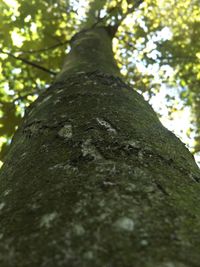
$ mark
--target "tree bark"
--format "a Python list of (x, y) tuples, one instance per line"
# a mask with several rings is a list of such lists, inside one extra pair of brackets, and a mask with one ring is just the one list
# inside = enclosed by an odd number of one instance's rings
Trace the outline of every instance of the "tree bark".
[(200, 190), (199, 186), (200, 172), (191, 154), (175, 135), (162, 126), (153, 110), (143, 97), (123, 82), (113, 57), (111, 39), (104, 28), (97, 28), (77, 34), (72, 41), (72, 49), (67, 57), (63, 69), (53, 85), (36, 100), (27, 111), (22, 124), (15, 136), (0, 177), (0, 267), (179, 267), (198, 267), (200, 260)]

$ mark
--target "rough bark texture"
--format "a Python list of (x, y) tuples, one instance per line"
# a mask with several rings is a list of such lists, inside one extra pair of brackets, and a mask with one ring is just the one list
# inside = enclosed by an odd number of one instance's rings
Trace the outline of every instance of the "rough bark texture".
[[(1, 173), (0, 202), (0, 267), (6, 267), (195, 267), (199, 267), (200, 257), (200, 190), (199, 185), (200, 173), (191, 155), (177, 137), (162, 126), (153, 110), (141, 96), (121, 80), (111, 53), (111, 41), (102, 28), (78, 34), (72, 44), (72, 49), (62, 72), (55, 83), (45, 92), (38, 99), (28, 110), (21, 127), (16, 134), (5, 164)], [(90, 47), (98, 45), (96, 59), (89, 56), (87, 37), (90, 38)], [(84, 59), (76, 55), (77, 48), (84, 55)]]

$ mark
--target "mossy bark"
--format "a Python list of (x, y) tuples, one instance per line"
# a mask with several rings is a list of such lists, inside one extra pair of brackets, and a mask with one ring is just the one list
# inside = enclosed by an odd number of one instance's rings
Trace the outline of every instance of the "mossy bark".
[[(72, 43), (72, 49), (61, 73), (54, 84), (42, 94), (28, 110), (24, 118), (22, 125), (16, 134), (0, 176), (0, 267), (7, 267), (196, 267), (200, 265), (200, 187), (199, 183), (200, 173), (191, 154), (176, 136), (162, 126), (149, 104), (136, 92), (122, 81), (112, 55), (111, 42), (105, 30), (101, 28), (78, 34)], [(87, 46), (95, 48), (93, 52)], [(96, 57), (90, 57), (92, 52)]]

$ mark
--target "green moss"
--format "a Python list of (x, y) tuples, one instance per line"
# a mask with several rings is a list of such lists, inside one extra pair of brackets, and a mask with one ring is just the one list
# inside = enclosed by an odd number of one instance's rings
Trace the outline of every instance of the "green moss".
[[(107, 73), (97, 71), (78, 73), (74, 72), (78, 63), (74, 62), (65, 79), (65, 75), (38, 98), (28, 111), (21, 127), (16, 134), (6, 161), (1, 173), (0, 202), (0, 215), (0, 267), (67, 267), (100, 267), (104, 266), (117, 267), (198, 267), (200, 260), (200, 241), (199, 237), (200, 225), (200, 197), (199, 170), (187, 148), (171, 133), (162, 126), (152, 109), (144, 99), (118, 78), (108, 74), (113, 63), (104, 69)], [(84, 46), (91, 37), (100, 38), (92, 31), (91, 36), (82, 33), (73, 44)]]

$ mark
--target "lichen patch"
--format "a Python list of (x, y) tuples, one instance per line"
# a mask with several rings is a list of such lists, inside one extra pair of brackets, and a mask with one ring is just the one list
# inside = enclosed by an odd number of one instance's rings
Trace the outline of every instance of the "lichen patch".
[(148, 245), (148, 241), (144, 239), (145, 240), (141, 240), (141, 242), (140, 242), (142, 246), (147, 246)]
[(127, 142), (127, 145), (129, 145), (134, 148), (138, 149), (142, 147), (142, 143), (141, 145), (140, 142), (136, 140), (131, 140)]
[(161, 267), (186, 267), (186, 265), (182, 263), (174, 262), (165, 262), (159, 265)]
[(118, 219), (114, 224), (114, 225), (116, 228), (117, 229), (123, 231), (128, 231), (130, 232), (134, 230), (134, 224), (133, 220), (127, 217), (122, 217)]
[(8, 189), (4, 191), (3, 196), (5, 197), (11, 193), (11, 189)]
[(46, 103), (52, 96), (53, 95), (50, 95), (45, 98), (40, 102), (37, 104), (40, 105)]
[(89, 155), (90, 156), (94, 159), (97, 160), (99, 160), (103, 158), (102, 156), (94, 145), (92, 144), (90, 139), (88, 139), (82, 144), (82, 148), (81, 150), (84, 157)]
[(5, 203), (3, 202), (1, 203), (0, 204), (0, 211), (5, 207)]
[(79, 224), (75, 224), (77, 225), (74, 225), (74, 233), (78, 236), (82, 236), (85, 232), (85, 230), (83, 226)]
[(51, 212), (53, 213), (43, 215), (40, 221), (40, 227), (50, 228), (52, 224), (52, 223), (56, 218), (58, 215), (58, 213), (56, 212)]
[(78, 170), (78, 168), (70, 165), (65, 162), (57, 164), (56, 164), (50, 167), (49, 168), (50, 171), (57, 171), (55, 170), (66, 171), (77, 172)]
[(84, 253), (84, 258), (89, 260), (93, 259), (94, 256), (92, 251), (88, 251)]
[(72, 125), (68, 124), (65, 125), (59, 130), (58, 135), (63, 138), (66, 139), (67, 139), (71, 138), (73, 134), (72, 129)]
[(54, 165), (51, 167), (49, 167), (49, 170), (60, 169), (65, 169), (65, 167), (64, 163), (60, 163), (55, 165)]
[(56, 91), (56, 94), (60, 94), (60, 93), (64, 92), (64, 89), (59, 89), (61, 90)]
[(107, 131), (113, 134), (117, 134), (116, 128), (115, 130), (110, 123), (105, 120), (100, 118), (96, 118), (97, 122), (102, 126), (105, 128), (106, 128)]
[(20, 156), (23, 158), (25, 158), (27, 154), (27, 152), (25, 152)]
[(54, 104), (55, 105), (60, 104), (61, 103), (61, 99), (57, 99), (53, 102)]

